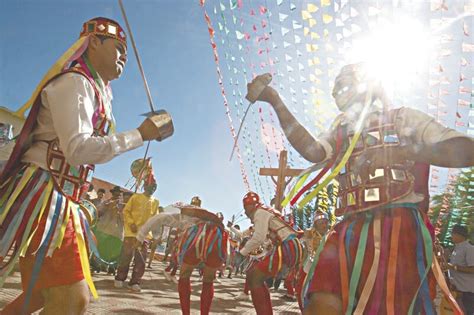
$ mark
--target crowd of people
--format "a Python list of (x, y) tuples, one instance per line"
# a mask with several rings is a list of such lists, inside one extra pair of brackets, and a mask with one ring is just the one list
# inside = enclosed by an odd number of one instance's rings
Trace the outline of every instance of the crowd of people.
[[(362, 63), (344, 66), (336, 78), (332, 95), (341, 113), (328, 131), (315, 138), (297, 121), (276, 90), (269, 85), (272, 77), (268, 74), (257, 76), (247, 87), (254, 101), (266, 102), (272, 107), (291, 146), (308, 162), (324, 165), (323, 171), (339, 182), (338, 200), (333, 212), (342, 219), (330, 228), (327, 213), (317, 211), (312, 231), (300, 231), (284, 219), (281, 213), (263, 204), (261, 197), (251, 190), (244, 195), (242, 205), (253, 226), (252, 230), (242, 231), (233, 224), (225, 224), (223, 215), (202, 209), (199, 197), (193, 198), (189, 204), (177, 204), (178, 213), (160, 212), (159, 203), (153, 196), (157, 186), (155, 181), (146, 181), (143, 193), (124, 194), (119, 187), (112, 189), (112, 199), (103, 200), (104, 191), (97, 190), (97, 198), (90, 200), (97, 212), (97, 223), (81, 203), (81, 197), (88, 191), (94, 164), (104, 163), (123, 153), (142, 146), (145, 141), (162, 140), (172, 134), (172, 122), (168, 114), (161, 111), (148, 116), (138, 128), (117, 134), (111, 107), (112, 96), (110, 82), (121, 75), (127, 60), (127, 39), (122, 27), (115, 21), (105, 18), (95, 18), (84, 23), (79, 39), (53, 66), (32, 97), (30, 112), (10, 157), (0, 175), (0, 274), (4, 280), (19, 260), (23, 293), (2, 310), (2, 314), (29, 314), (41, 309), (43, 314), (84, 314), (91, 294), (98, 297), (90, 271), (106, 262), (108, 272), (115, 274), (114, 287), (123, 288), (133, 259), (133, 268), (128, 286), (139, 293), (150, 242), (166, 241), (169, 265), (164, 272), (165, 277), (177, 283), (182, 314), (190, 314), (191, 273), (198, 268), (202, 276), (200, 314), (209, 314), (212, 305), (216, 273), (223, 273), (228, 263), (229, 275), (244, 271), (246, 279), (241, 299), (251, 299), (257, 314), (273, 314), (268, 286), (284, 282), (287, 290), (286, 300), (297, 299), (303, 314), (434, 314), (436, 306), (434, 300), (438, 285), (454, 314), (472, 314), (474, 262), (473, 246), (468, 242), (468, 230), (462, 226), (452, 228), (452, 238), (455, 246), (446, 270), (441, 269), (433, 252), (435, 236), (424, 205), (429, 202), (428, 181), (429, 165), (456, 168), (474, 166), (474, 138), (443, 126), (426, 114), (410, 108), (393, 108), (381, 83), (367, 74)], [(169, 239), (160, 240), (164, 226), (171, 230)], [(446, 283), (445, 270), (452, 279), (451, 287)], [(90, 253), (96, 254), (96, 260), (89, 264)], [(453, 290), (457, 290), (459, 306), (452, 294)]]

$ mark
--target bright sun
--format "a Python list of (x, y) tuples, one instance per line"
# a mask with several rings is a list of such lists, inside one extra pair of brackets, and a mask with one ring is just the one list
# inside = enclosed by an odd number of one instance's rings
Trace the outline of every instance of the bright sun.
[(369, 75), (381, 80), (387, 92), (401, 91), (409, 89), (421, 75), (419, 74), (427, 71), (429, 62), (434, 51), (433, 41), (429, 32), (424, 29), (422, 24), (415, 20), (407, 18), (402, 18), (394, 22), (383, 21), (377, 24), (367, 36), (358, 40), (354, 40), (353, 48), (349, 54), (348, 58), (353, 62), (364, 62), (367, 67), (367, 71)]

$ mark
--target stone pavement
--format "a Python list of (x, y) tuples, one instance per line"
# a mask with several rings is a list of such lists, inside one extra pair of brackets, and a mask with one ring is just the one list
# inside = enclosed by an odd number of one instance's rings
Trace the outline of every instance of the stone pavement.
[[(113, 285), (113, 276), (104, 273), (94, 274), (93, 279), (99, 294), (98, 301), (92, 299), (86, 314), (128, 314), (132, 315), (165, 314), (181, 314), (178, 293), (176, 284), (167, 282), (162, 273), (166, 265), (158, 261), (154, 261), (151, 269), (146, 269), (141, 286), (143, 290), (139, 293), (134, 293), (127, 289), (116, 289)], [(214, 283), (215, 293), (211, 310), (211, 314), (255, 314), (251, 301), (237, 301), (236, 297), (242, 291), (244, 283), (243, 277), (236, 277), (229, 279), (223, 277), (220, 283)], [(0, 309), (19, 294), (21, 289), (19, 272), (16, 272), (8, 278), (3, 288), (0, 289)], [(300, 314), (297, 303), (285, 301), (281, 298), (286, 291), (282, 286), (278, 292), (271, 292), (274, 314)], [(192, 278), (191, 314), (199, 314), (199, 296), (201, 287), (196, 270)]]

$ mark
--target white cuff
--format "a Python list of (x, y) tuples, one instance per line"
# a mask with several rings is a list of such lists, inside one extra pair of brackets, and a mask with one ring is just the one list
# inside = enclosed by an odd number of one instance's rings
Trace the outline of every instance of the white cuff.
[(111, 143), (114, 151), (116, 155), (129, 151), (142, 146), (144, 142), (138, 129), (133, 129), (131, 130), (115, 134), (111, 136)]
[(324, 150), (326, 155), (324, 161), (326, 161), (330, 159), (333, 155), (333, 149), (330, 143), (327, 141), (323, 139), (318, 139), (316, 140), (320, 143)]

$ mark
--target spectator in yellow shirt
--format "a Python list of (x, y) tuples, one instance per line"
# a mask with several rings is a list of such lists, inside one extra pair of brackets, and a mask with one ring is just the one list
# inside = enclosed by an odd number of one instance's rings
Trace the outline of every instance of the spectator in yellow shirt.
[(124, 286), (124, 281), (126, 280), (132, 259), (134, 259), (134, 267), (132, 273), (131, 279), (129, 284), (132, 291), (140, 292), (140, 282), (145, 270), (145, 263), (148, 247), (148, 240), (145, 239), (141, 247), (136, 247), (136, 235), (140, 227), (151, 217), (158, 213), (159, 201), (152, 196), (156, 190), (157, 186), (156, 182), (151, 182), (144, 185), (144, 193), (137, 193), (132, 196), (125, 206), (123, 211), (124, 221), (124, 229), (125, 235), (117, 272), (114, 283), (115, 287), (120, 288)]

